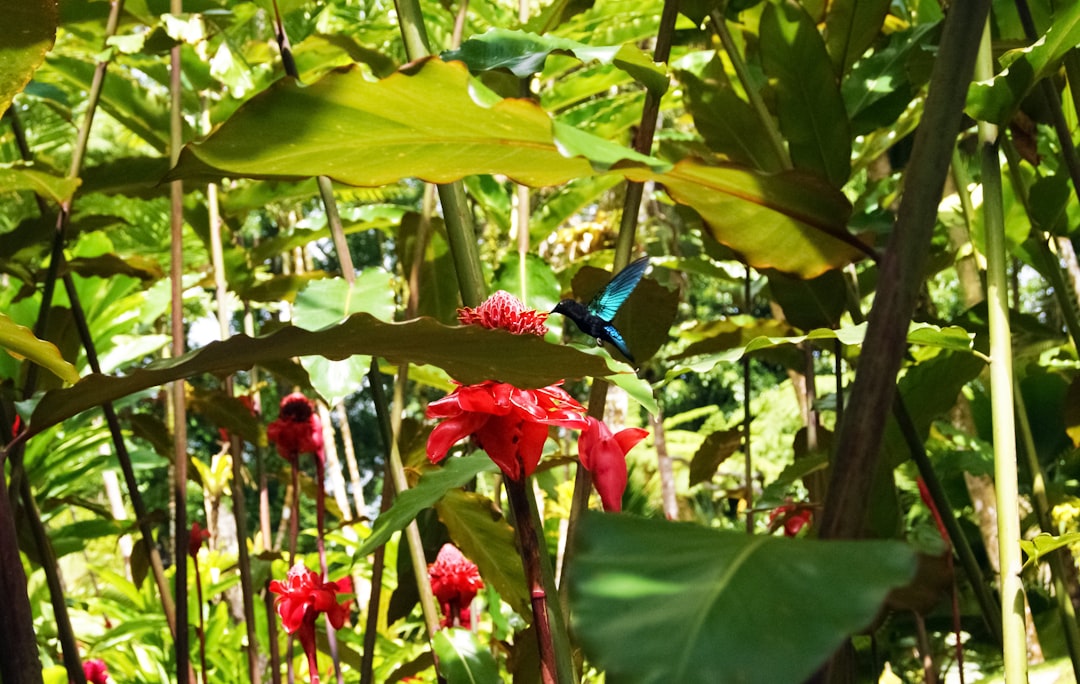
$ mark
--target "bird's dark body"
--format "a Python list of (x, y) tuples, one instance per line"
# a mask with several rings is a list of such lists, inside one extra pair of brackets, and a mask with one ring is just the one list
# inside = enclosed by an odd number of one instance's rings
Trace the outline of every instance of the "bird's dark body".
[(621, 334), (611, 322), (619, 309), (639, 283), (649, 263), (648, 257), (643, 257), (630, 264), (616, 275), (587, 305), (572, 299), (564, 299), (553, 309), (553, 313), (560, 313), (573, 321), (581, 331), (600, 342), (607, 342), (613, 346), (633, 364), (634, 360)]

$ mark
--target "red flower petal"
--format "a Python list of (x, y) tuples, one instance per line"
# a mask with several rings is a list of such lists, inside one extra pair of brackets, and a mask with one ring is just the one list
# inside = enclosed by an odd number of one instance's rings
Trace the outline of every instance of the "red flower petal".
[(427, 444), (427, 452), (430, 462), (436, 463), (442, 460), (453, 445), (478, 431), (490, 418), (489, 414), (475, 413), (469, 413), (446, 419), (437, 425), (429, 436)]
[(614, 435), (605, 423), (590, 417), (588, 426), (582, 433), (579, 439), (579, 455), (582, 465), (592, 473), (595, 488), (600, 496), (604, 509), (608, 511), (621, 511), (622, 496), (627, 483), (627, 471), (625, 457), (628, 451), (648, 435), (648, 431), (638, 428), (627, 428)]

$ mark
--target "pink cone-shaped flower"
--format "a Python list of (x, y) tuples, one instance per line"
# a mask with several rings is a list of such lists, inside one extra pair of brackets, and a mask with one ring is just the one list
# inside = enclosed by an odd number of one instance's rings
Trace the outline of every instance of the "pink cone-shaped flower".
[(442, 623), (443, 627), (460, 625), (468, 627), (471, 619), (469, 606), (477, 593), (484, 585), (476, 565), (469, 560), (453, 544), (444, 544), (439, 553), (435, 562), (429, 565), (428, 572), (433, 593), (440, 603), (444, 616)]
[(313, 403), (301, 393), (293, 393), (281, 399), (279, 417), (267, 427), (268, 440), (276, 444), (278, 452), (282, 457), (295, 463), (300, 453), (312, 453), (317, 459), (322, 460), (324, 443), (321, 421)]
[(545, 324), (548, 313), (527, 309), (523, 303), (513, 295), (500, 289), (476, 308), (466, 307), (458, 309), (458, 320), (462, 325), (475, 324), (491, 329), (504, 329), (516, 334), (534, 334), (542, 337), (548, 331)]
[(471, 435), (507, 477), (517, 480), (532, 474), (539, 463), (549, 427), (556, 426), (578, 429), (586, 427), (585, 409), (558, 385), (532, 390), (525, 390), (506, 383), (487, 381), (476, 385), (461, 385), (449, 395), (428, 405), (427, 417), (444, 419), (432, 432), (427, 443), (428, 458), (433, 462), (441, 461), (453, 445)]
[(351, 580), (348, 576), (333, 582), (322, 582), (318, 574), (308, 569), (299, 561), (288, 573), (286, 581), (272, 580), (269, 586), (270, 591), (279, 595), (275, 601), (275, 605), (285, 631), (290, 634), (296, 634), (307, 655), (312, 684), (319, 684), (316, 656), (315, 623), (319, 613), (325, 613), (330, 624), (336, 629), (340, 629), (348, 616), (351, 599), (342, 604), (338, 603), (337, 596), (338, 592), (348, 594), (352, 592)]
[(197, 559), (198, 553), (204, 541), (209, 540), (210, 536), (209, 530), (203, 529), (197, 520), (192, 525), (189, 537), (188, 551), (189, 555), (192, 559)]
[(579, 438), (579, 454), (582, 465), (592, 473), (594, 484), (606, 511), (621, 511), (623, 493), (627, 483), (626, 454), (649, 434), (646, 430), (638, 428), (627, 428), (613, 434), (606, 424), (590, 416), (588, 425)]

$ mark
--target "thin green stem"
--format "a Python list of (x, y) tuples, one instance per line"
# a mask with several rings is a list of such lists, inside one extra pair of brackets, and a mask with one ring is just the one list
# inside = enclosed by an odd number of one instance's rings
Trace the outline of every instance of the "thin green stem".
[[(982, 178), (984, 223), (986, 235), (988, 321), (990, 340), (990, 381), (998, 523), (1004, 667), (1007, 682), (1023, 682), (1027, 676), (1025, 608), (1025, 596), (1021, 576), (1020, 521), (1014, 408), (1011, 332), (1009, 322), (1008, 284), (1004, 218), (997, 126), (983, 122), (978, 127)], [(993, 73), (989, 23), (983, 22), (984, 31), (975, 69), (976, 79), (989, 79)]]
[(749, 75), (749, 70), (732, 37), (722, 11), (714, 8), (709, 14), (711, 23), (733, 67), (751, 106), (767, 136), (777, 158), (785, 169), (793, 168), (790, 156), (778, 127)]
[[(1051, 553), (1047, 558), (1051, 570), (1054, 587), (1054, 597), (1061, 615), (1061, 621), (1064, 628), (1066, 642), (1073, 668), (1074, 673), (1080, 673), (1080, 629), (1068, 585), (1068, 575), (1065, 564), (1074, 562), (1066, 547)], [(1017, 422), (1024, 454), (1032, 477), (1032, 497), (1040, 527), (1044, 533), (1054, 534), (1055, 530), (1051, 516), (1052, 508), (1047, 489), (1045, 475), (1037, 453), (1026, 407), (1018, 392), (1015, 403)]]

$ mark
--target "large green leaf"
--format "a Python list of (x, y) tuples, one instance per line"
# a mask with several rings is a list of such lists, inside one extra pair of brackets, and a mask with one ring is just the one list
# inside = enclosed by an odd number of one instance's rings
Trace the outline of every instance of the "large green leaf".
[(393, 363), (431, 364), (443, 368), (459, 381), (469, 384), (495, 378), (522, 387), (542, 387), (565, 378), (608, 375), (604, 361), (568, 347), (550, 344), (533, 335), (519, 335), (475, 326), (449, 327), (426, 318), (400, 323), (386, 323), (362, 312), (335, 326), (314, 332), (290, 326), (259, 338), (238, 335), (120, 377), (92, 374), (72, 388), (46, 393), (33, 413), (30, 429), (34, 433), (97, 405), (182, 378), (205, 373), (226, 374), (282, 358), (315, 354), (338, 360), (357, 354), (380, 356)]
[(74, 383), (80, 379), (74, 366), (65, 360), (53, 343), (37, 338), (30, 329), (17, 324), (4, 314), (0, 312), (0, 348), (19, 358), (25, 358), (48, 370), (65, 382)]
[(891, 541), (824, 541), (757, 536), (713, 530), (691, 524), (591, 513), (581, 520), (568, 577), (576, 632), (589, 660), (605, 670), (611, 682), (795, 682), (805, 680), (852, 633), (870, 623), (889, 591), (914, 577), (915, 556), (905, 544)]
[(760, 27), (760, 45), (765, 72), (776, 82), (776, 106), (781, 129), (789, 143), (791, 157), (795, 167), (817, 173), (839, 189), (847, 182), (850, 172), (851, 140), (849, 123), (836, 76), (823, 40), (812, 19), (798, 5), (765, 4)]
[(22, 91), (44, 59), (46, 53), (53, 47), (58, 19), (57, 4), (55, 0), (40, 0), (28, 2), (24, 0), (0, 0), (0, 14), (4, 17), (5, 29), (0, 32), (0, 116), (6, 112), (14, 96)]
[(58, 203), (65, 201), (71, 198), (79, 184), (79, 180), (54, 175), (46, 171), (27, 164), (10, 165), (6, 164), (0, 164), (0, 193), (29, 190), (34, 192), (40, 196)]
[(974, 118), (1002, 125), (1008, 122), (1024, 98), (1035, 86), (1037, 82), (1055, 72), (1062, 57), (1080, 43), (1080, 3), (1063, 4), (1046, 33), (1037, 41), (1028, 47), (1008, 52), (1001, 59), (1002, 71), (989, 81), (975, 82), (970, 86), (967, 99), (966, 112)]
[(489, 648), (480, 642), (478, 636), (468, 629), (458, 628), (441, 629), (434, 635), (432, 644), (439, 661), (439, 674), (450, 684), (492, 684), (502, 682), (498, 666)]
[(595, 46), (556, 36), (493, 28), (483, 34), (469, 38), (458, 49), (444, 52), (441, 56), (445, 61), (460, 60), (467, 64), (471, 70), (476, 71), (505, 68), (520, 78), (527, 78), (542, 71), (548, 55), (556, 51), (570, 53), (584, 62), (596, 60), (604, 64), (612, 64), (646, 85), (648, 89), (661, 96), (669, 83), (664, 68), (655, 63), (632, 43), (613, 46)]
[[(270, 179), (325, 175), (349, 185), (376, 186), (411, 177), (444, 184), (474, 174), (500, 173), (531, 186), (555, 185), (595, 173), (588, 159), (565, 155), (554, 137), (552, 119), (531, 100), (500, 99), (471, 78), (465, 66), (432, 58), (378, 82), (368, 82), (358, 69), (335, 71), (307, 87), (285, 78), (251, 99), (203, 143), (186, 146), (169, 178), (212, 179), (228, 176)], [(617, 160), (651, 161), (629, 150), (594, 137), (585, 145), (578, 137), (565, 146), (587, 153), (607, 166)]]
[(841, 192), (815, 176), (797, 172), (766, 175), (732, 164), (709, 166), (695, 160), (683, 160), (667, 173), (655, 174), (626, 170), (634, 180), (654, 180), (661, 183), (675, 201), (690, 206), (700, 214), (716, 240), (736, 251), (756, 269), (770, 268), (808, 278), (849, 263), (865, 253), (861, 243), (845, 229), (851, 205)]

